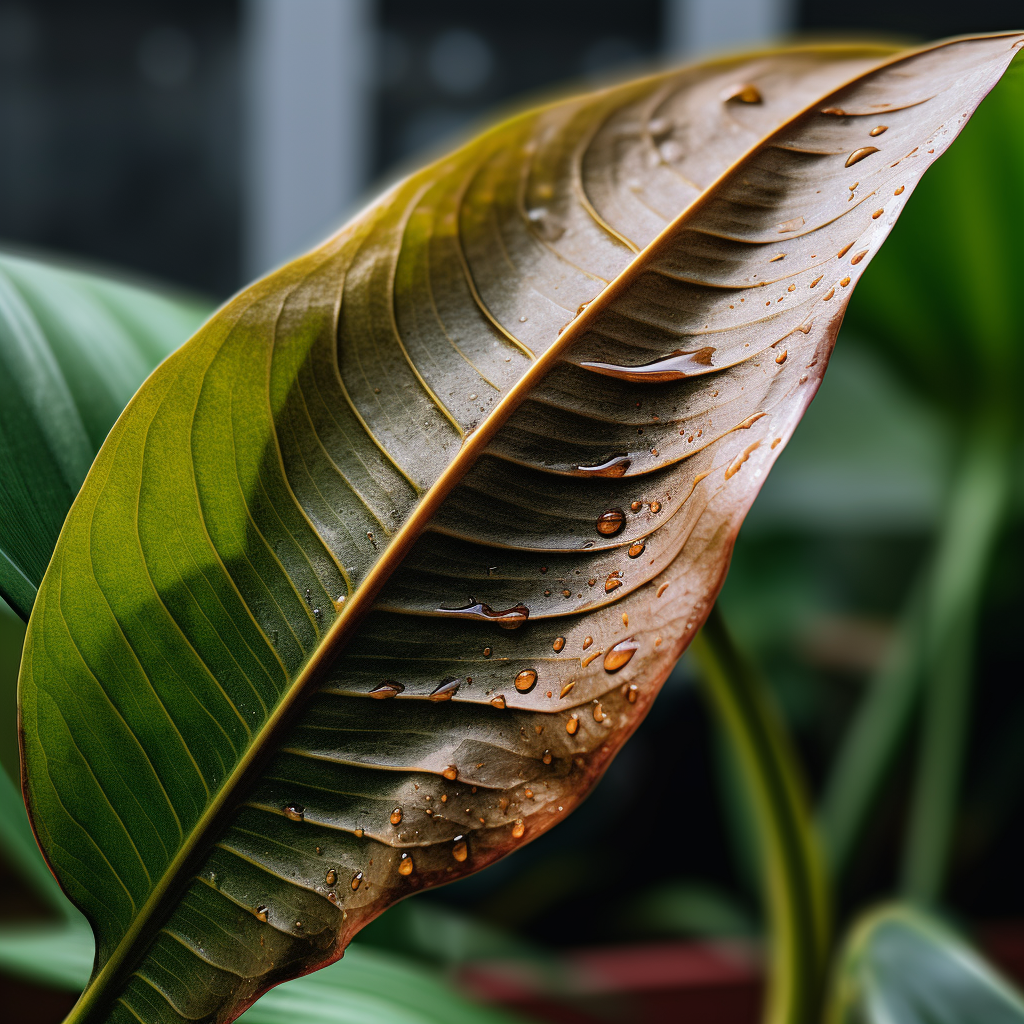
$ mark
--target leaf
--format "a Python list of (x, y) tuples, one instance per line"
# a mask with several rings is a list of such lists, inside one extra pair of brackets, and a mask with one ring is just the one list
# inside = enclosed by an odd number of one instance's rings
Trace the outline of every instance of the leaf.
[[(20, 682), (28, 799), (37, 834), (65, 890), (95, 925), (98, 968), (69, 1021), (229, 1020), (273, 983), (334, 961), (357, 930), (397, 898), (479, 869), (555, 824), (583, 798), (638, 722), (715, 599), (741, 519), (820, 382), (849, 293), (918, 181), (1012, 58), (1019, 35), (944, 43), (867, 71), (864, 50), (798, 51), (687, 70), (553, 105), (514, 119), (397, 185), (326, 244), (241, 293), (152, 375), (110, 433), (68, 518), (30, 620)], [(869, 136), (884, 109), (887, 136)]]
[(828, 1024), (979, 1024), (1016, 1024), (1024, 1020), (1024, 1001), (979, 955), (931, 917), (897, 904), (875, 912), (862, 919), (848, 940), (834, 979), (827, 1014)]
[(0, 594), (26, 620), (67, 512), (102, 441), (126, 403), (155, 365), (190, 335), (210, 312), (203, 304), (76, 271), (0, 253)]

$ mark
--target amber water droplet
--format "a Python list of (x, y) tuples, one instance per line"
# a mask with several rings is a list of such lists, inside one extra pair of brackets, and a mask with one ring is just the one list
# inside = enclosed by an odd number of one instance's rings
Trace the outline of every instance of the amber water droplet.
[(785, 253), (780, 253), (770, 258), (768, 262), (770, 263), (782, 260), (785, 258)]
[(519, 692), (529, 692), (535, 685), (537, 681), (537, 672), (532, 669), (524, 669), (517, 674), (514, 681), (514, 685)]
[(283, 811), (286, 817), (294, 821), (303, 821), (304, 817), (304, 808), (300, 805), (294, 804), (290, 804), (283, 807)]
[(604, 663), (605, 670), (609, 672), (617, 671), (626, 665), (632, 658), (639, 646), (635, 639), (631, 637), (620, 642), (611, 648), (605, 656)]
[(468, 848), (467, 843), (464, 837), (460, 835), (453, 838), (452, 855), (457, 862), (463, 863), (467, 858), (468, 854)]
[(442, 771), (443, 777), (453, 782), (457, 777), (457, 767), (451, 765)]
[(661, 503), (656, 500), (650, 503), (650, 509), (651, 513), (656, 514), (660, 512), (661, 508)]
[(576, 471), (590, 475), (608, 478), (618, 478), (624, 476), (631, 464), (631, 460), (627, 456), (621, 455), (613, 457), (605, 462), (595, 465), (578, 465), (574, 467)]
[(571, 591), (567, 590), (563, 590), (562, 593), (563, 597), (567, 598), (571, 596)]
[(616, 508), (605, 510), (598, 518), (595, 525), (598, 533), (604, 536), (612, 536), (620, 532), (625, 523), (625, 514), (622, 509)]
[(828, 291), (824, 297), (823, 295), (823, 301), (827, 301), (831, 299), (834, 295), (835, 291), (834, 287)]
[(631, 684), (626, 693), (626, 697), (629, 703), (635, 703), (638, 696), (638, 688), (635, 684)]
[(572, 714), (567, 720), (565, 725), (566, 731), (569, 735), (573, 735), (577, 732), (579, 724), (578, 714)]
[(849, 285), (851, 278), (848, 276), (841, 279), (840, 284), (843, 288)]
[(837, 258), (842, 258), (853, 246), (855, 242), (850, 242), (841, 249), (837, 254)]
[(582, 648), (585, 650), (591, 646), (593, 642), (592, 636), (586, 636), (582, 643)]
[(458, 691), (460, 683), (455, 678), (449, 677), (442, 681), (432, 692), (429, 696), (430, 701), (438, 702), (450, 700)]
[(758, 104), (762, 102), (763, 98), (759, 89), (756, 85), (749, 83), (742, 83), (725, 90), (722, 94), (722, 98), (723, 102), (733, 101), (748, 104)]
[(872, 219), (878, 219), (884, 213), (884, 209), (880, 208), (872, 213)]
[(894, 192), (894, 196), (898, 196), (902, 194), (905, 190), (905, 186), (899, 186)]
[(528, 620), (530, 613), (529, 608), (520, 603), (514, 607), (501, 611), (496, 611), (486, 604), (472, 601), (468, 604), (458, 608), (437, 608), (438, 612), (454, 618), (463, 618), (488, 621), (493, 622), (505, 629), (515, 629), (520, 627)]
[(863, 250), (852, 257), (850, 261), (851, 265), (856, 265), (860, 263), (868, 253), (868, 250)]
[(845, 110), (839, 107), (832, 106), (834, 107), (828, 107), (821, 110), (822, 114), (834, 116), (846, 116)]
[(588, 579), (588, 586), (592, 587), (596, 585), (596, 578), (592, 578)]
[(258, 920), (265, 923), (268, 919), (268, 908), (262, 905), (255, 908), (255, 914)]
[(361, 828), (356, 828), (354, 831), (355, 836), (358, 838), (362, 838), (364, 834), (364, 830)]
[(564, 648), (566, 640), (564, 636), (559, 636), (553, 641), (552, 647), (555, 652), (561, 652)]
[(714, 347), (703, 347), (693, 351), (676, 350), (661, 358), (649, 363), (636, 366), (629, 366), (596, 362), (584, 362), (578, 365), (593, 372), (626, 381), (640, 383), (654, 383), (671, 381), (706, 373), (714, 369), (712, 365), (712, 358), (716, 350)]
[(360, 886), (363, 879), (363, 874), (361, 871), (357, 871), (353, 876), (350, 883), (352, 891), (356, 891)]
[(337, 880), (337, 873), (335, 869), (332, 868), (328, 870), (325, 876), (325, 884), (329, 886), (335, 885)]
[(622, 586), (623, 582), (621, 579), (614, 578), (610, 578), (605, 581), (604, 588), (606, 593), (610, 593)]
[(888, 126), (886, 125), (879, 125), (873, 128), (872, 128), (869, 134), (872, 137), (876, 137), (882, 134), (887, 130)]
[(851, 153), (844, 166), (849, 167), (875, 152), (878, 152), (877, 147), (870, 146), (859, 148)]
[(788, 351), (784, 349), (775, 357), (775, 362), (780, 365), (784, 363), (788, 356)]
[(544, 750), (542, 757), (542, 762), (546, 765), (550, 765), (553, 759), (550, 750)]
[(414, 868), (414, 864), (413, 859), (410, 854), (402, 852), (398, 868), (398, 873), (403, 876), (407, 876), (411, 874)]
[(656, 594), (656, 597), (660, 598), (669, 586), (669, 583), (664, 583), (660, 585)]
[(643, 508), (643, 503), (638, 500), (632, 502), (630, 506), (631, 510), (635, 513), (639, 512)]
[(397, 807), (390, 813), (390, 823), (397, 826), (402, 821), (403, 813), (401, 808)]
[(335, 891), (330, 891), (327, 893), (327, 897), (332, 904), (337, 904), (337, 895)]
[(569, 694), (574, 687), (576, 682), (575, 680), (571, 680), (564, 685), (561, 690), (559, 695), (562, 699)]
[(485, 647), (482, 652), (484, 657), (487, 658), (491, 657), (492, 653), (492, 649), (489, 647)]
[(624, 626), (628, 627), (629, 623), (628, 613), (623, 612), (621, 616), (621, 620)]
[(642, 555), (645, 549), (645, 544), (640, 541), (634, 541), (627, 550), (628, 557), (636, 559)]
[(512, 836), (517, 839), (522, 838), (525, 832), (525, 825), (524, 820), (520, 818), (515, 821), (512, 828)]
[(809, 284), (811, 288), (815, 287), (822, 279), (824, 275), (820, 275)]
[(370, 696), (376, 699), (382, 699), (393, 698), (404, 690), (404, 685), (393, 681), (387, 680), (370, 691)]
[(493, 707), (500, 709), (504, 709), (506, 706), (505, 698), (501, 695), (497, 695), (491, 698), (490, 702)]

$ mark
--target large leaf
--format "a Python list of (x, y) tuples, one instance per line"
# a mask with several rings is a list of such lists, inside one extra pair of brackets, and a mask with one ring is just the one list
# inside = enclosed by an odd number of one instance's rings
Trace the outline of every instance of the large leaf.
[(336, 960), (354, 932), (396, 898), (480, 868), (553, 825), (581, 800), (637, 723), (718, 593), (741, 519), (817, 388), (851, 289), (929, 165), (948, 145), (1022, 42), (1016, 35), (944, 43), (868, 70), (864, 51), (796, 52), (698, 68), (569, 101), (519, 117), (401, 183), (323, 246), (245, 291), (154, 373), (110, 433), (68, 518), (30, 620), (20, 684), (27, 791), (38, 836), (64, 889), (95, 924), (97, 970), (70, 1020), (229, 1020), (272, 983)]
[(0, 593), (26, 620), (63, 522), (96, 453), (118, 415), (150, 371), (201, 324), (211, 310), (198, 300), (166, 295), (127, 283), (0, 253)]
[(994, 969), (947, 928), (926, 915), (906, 907), (891, 906), (866, 916), (851, 933), (837, 968), (826, 1017), (829, 1024), (1019, 1024), (1024, 1021), (1024, 1001)]

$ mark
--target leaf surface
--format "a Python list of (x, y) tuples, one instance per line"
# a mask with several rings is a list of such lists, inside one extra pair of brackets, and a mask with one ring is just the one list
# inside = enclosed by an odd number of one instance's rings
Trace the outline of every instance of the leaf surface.
[(6, 254), (0, 254), (0, 595), (26, 620), (64, 519), (98, 449), (122, 409), (155, 365), (194, 331), (211, 310), (198, 301), (165, 295), (129, 284)]
[(1014, 54), (1019, 35), (947, 43), (876, 66), (877, 51), (799, 51), (691, 69), (557, 104), (516, 118), (399, 184), (323, 246), (242, 293), (154, 373), (111, 432), (70, 514), (30, 619), (20, 684), (28, 799), (38, 836), (63, 886), (97, 931), (97, 970), (70, 1021), (230, 1020), (270, 985), (334, 961), (357, 929), (398, 898), (481, 868), (555, 824), (583, 798), (636, 725), (715, 600), (741, 520), (820, 382), (849, 294), (927, 167), (947, 146)]

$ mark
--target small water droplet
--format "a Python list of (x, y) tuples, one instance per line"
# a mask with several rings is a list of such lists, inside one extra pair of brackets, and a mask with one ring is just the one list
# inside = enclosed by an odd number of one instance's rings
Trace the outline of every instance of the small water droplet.
[(364, 834), (364, 830), (361, 828), (355, 828), (354, 831), (354, 835), (358, 838), (362, 838)]
[(661, 503), (656, 500), (650, 503), (650, 509), (651, 513), (656, 514), (660, 512), (661, 508)]
[(452, 855), (455, 860), (460, 863), (464, 862), (467, 858), (468, 854), (468, 848), (467, 843), (464, 837), (460, 835), (453, 838)]
[(770, 258), (768, 262), (770, 263), (782, 260), (785, 258), (785, 253), (780, 253)]
[(628, 556), (634, 559), (640, 557), (643, 553), (645, 549), (645, 543), (641, 541), (635, 541), (630, 546), (627, 551)]
[(811, 288), (815, 287), (822, 279), (824, 275), (820, 275), (812, 281), (810, 285)]
[(898, 196), (902, 194), (905, 190), (905, 186), (899, 186), (894, 192), (894, 196)]
[(404, 685), (390, 680), (386, 680), (369, 692), (370, 696), (376, 699), (382, 699), (393, 698), (404, 690)]
[(390, 813), (390, 821), (392, 825), (398, 825), (402, 821), (403, 813), (401, 807), (397, 807)]
[(263, 905), (255, 907), (255, 915), (258, 920), (265, 923), (268, 919), (268, 907)]
[(402, 852), (398, 868), (398, 873), (403, 876), (407, 876), (411, 874), (414, 868), (414, 864), (413, 859), (410, 854)]
[(620, 642), (610, 649), (605, 656), (604, 663), (605, 670), (609, 672), (618, 671), (630, 661), (640, 645), (631, 637)]
[(522, 316), (519, 318), (519, 322), (524, 323), (528, 321), (528, 319), (526, 316)]
[(487, 658), (491, 657), (492, 653), (492, 649), (489, 647), (485, 647), (482, 652), (484, 657)]
[(563, 650), (566, 642), (564, 636), (558, 636), (554, 641), (552, 645), (553, 650), (557, 653)]
[(514, 681), (514, 685), (519, 692), (529, 692), (535, 685), (537, 681), (537, 672), (532, 669), (524, 669), (517, 674)]
[(595, 525), (598, 533), (605, 536), (612, 536), (621, 531), (625, 523), (625, 514), (622, 509), (616, 508), (605, 510), (598, 518)]
[(664, 583), (659, 586), (656, 597), (660, 598), (663, 594), (670, 584), (668, 583)]
[(623, 582), (621, 579), (610, 577), (605, 582), (604, 589), (606, 593), (610, 593), (622, 586)]
[(868, 146), (859, 148), (851, 153), (844, 166), (849, 167), (875, 152), (878, 152), (877, 147)]
[(828, 301), (834, 296), (835, 290), (833, 286), (823, 297), (823, 301)]
[(559, 694), (560, 698), (563, 698), (569, 694), (575, 686), (576, 682), (574, 679), (564, 684)]
[(336, 892), (332, 890), (327, 893), (327, 897), (329, 901), (333, 904), (337, 904), (337, 896)]
[(457, 767), (450, 765), (444, 769), (442, 773), (443, 777), (453, 782), (457, 777)]
[(628, 457), (619, 455), (612, 458), (600, 464), (591, 466), (583, 465), (578, 465), (573, 468), (578, 472), (608, 478), (618, 478), (623, 476), (631, 466), (631, 461)]
[(503, 709), (506, 707), (506, 701), (503, 695), (496, 695), (490, 699), (490, 704), (496, 708)]
[(599, 702), (594, 705), (593, 714), (594, 720), (598, 722), (604, 721), (606, 717), (602, 706)]
[(542, 757), (542, 762), (546, 765), (550, 765), (553, 759), (550, 750), (544, 750)]
[(822, 109), (821, 113), (825, 115), (838, 116), (846, 116), (845, 110), (839, 107), (832, 106)]
[(626, 694), (627, 701), (630, 703), (635, 703), (638, 696), (638, 688), (635, 684), (631, 684), (628, 688)]
[(632, 502), (630, 506), (631, 511), (635, 513), (639, 512), (643, 508), (643, 503), (638, 500)]
[(840, 284), (843, 288), (849, 285), (851, 278), (848, 276), (841, 279)]
[(350, 884), (352, 891), (358, 890), (363, 880), (363, 874), (361, 871), (357, 871), (353, 876)]
[(300, 805), (294, 804), (284, 805), (283, 810), (285, 816), (294, 821), (303, 821), (304, 817), (304, 808)]
[(574, 713), (567, 720), (565, 725), (566, 731), (569, 735), (573, 735), (578, 731), (579, 721), (578, 715)]
[(860, 263), (868, 253), (868, 250), (863, 250), (852, 257), (850, 261), (851, 265), (856, 265)]
[(621, 616), (621, 620), (624, 626), (628, 627), (629, 623), (628, 613), (623, 612)]
[(441, 682), (432, 692), (429, 696), (429, 699), (434, 702), (448, 701), (457, 693), (460, 685), (459, 681), (452, 677), (448, 677)]
[(332, 868), (327, 871), (325, 878), (325, 884), (329, 886), (335, 886), (337, 879), (337, 874), (336, 869)]
[(880, 208), (872, 213), (872, 219), (878, 219), (884, 213), (884, 209)]
[(775, 357), (775, 362), (780, 365), (784, 363), (788, 356), (788, 351), (784, 349)]
[(517, 839), (522, 838), (525, 832), (525, 823), (523, 819), (519, 818), (514, 822), (512, 829), (512, 836)]
[(762, 102), (763, 98), (759, 89), (756, 85), (749, 83), (742, 83), (734, 86), (724, 91), (721, 95), (723, 102), (738, 102), (748, 104), (758, 104)]
[(563, 598), (564, 597), (569, 598), (571, 595), (571, 591), (570, 591), (566, 589), (562, 591)]
[(591, 587), (596, 585), (596, 578), (591, 578), (589, 579), (588, 580), (588, 586), (592, 586)]
[(582, 648), (585, 650), (591, 646), (593, 642), (592, 636), (586, 636), (582, 643)]
[(888, 126), (886, 125), (879, 125), (873, 128), (872, 128), (869, 134), (872, 137), (876, 137), (882, 134), (887, 130)]

